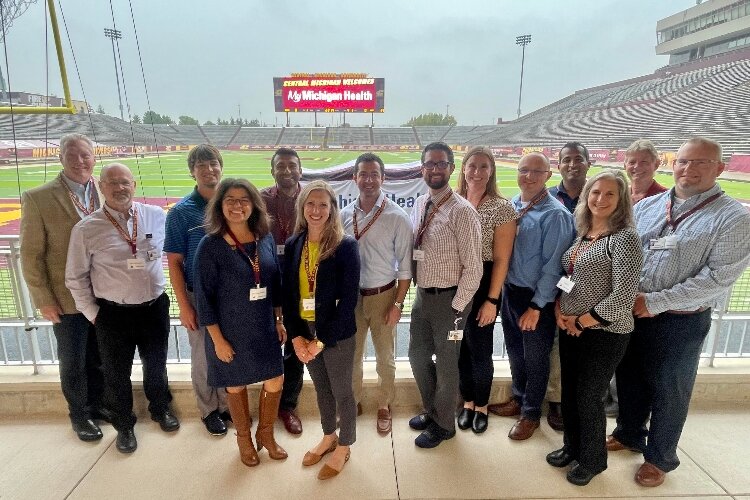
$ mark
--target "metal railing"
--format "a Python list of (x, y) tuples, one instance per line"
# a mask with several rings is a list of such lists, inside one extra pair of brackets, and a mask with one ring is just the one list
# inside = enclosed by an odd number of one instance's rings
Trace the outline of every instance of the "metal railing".
[[(24, 365), (33, 367), (36, 374), (40, 366), (57, 364), (57, 346), (50, 322), (40, 318), (32, 303), (28, 289), (20, 271), (20, 244), (18, 236), (0, 236), (0, 345), (1, 351), (0, 366)], [(702, 355), (711, 367), (716, 358), (750, 358), (750, 267), (734, 286), (725, 307), (714, 311), (711, 329), (704, 344)], [(171, 330), (168, 346), (168, 363), (190, 363), (190, 351), (186, 328), (180, 326), (176, 301), (172, 300), (170, 308)], [(397, 327), (396, 340), (396, 359), (401, 360), (408, 359), (408, 349), (410, 310), (414, 291), (413, 287), (407, 296), (405, 314)], [(495, 325), (493, 356), (497, 359), (507, 359), (501, 325), (499, 321)], [(374, 350), (368, 338), (366, 353), (368, 359), (374, 359)], [(171, 287), (167, 287), (167, 293), (174, 299)], [(169, 272), (165, 262), (165, 273)]]

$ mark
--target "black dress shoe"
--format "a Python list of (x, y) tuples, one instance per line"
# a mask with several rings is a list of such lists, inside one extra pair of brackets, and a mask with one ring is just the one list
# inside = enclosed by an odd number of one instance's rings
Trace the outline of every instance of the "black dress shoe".
[(460, 413), (457, 419), (457, 425), (461, 430), (465, 430), (469, 429), (472, 425), (474, 418), (475, 412), (473, 409), (463, 408)]
[(177, 418), (171, 411), (172, 410), (167, 409), (161, 414), (156, 415), (152, 414), (151, 417), (152, 420), (158, 422), (161, 428), (165, 432), (169, 432), (176, 431), (180, 426), (179, 420)]
[(91, 411), (91, 418), (94, 420), (100, 420), (112, 424), (114, 419), (114, 415), (112, 411), (104, 407), (99, 408)]
[(479, 411), (475, 411), (474, 418), (472, 422), (472, 430), (475, 434), (479, 434), (485, 432), (488, 426), (488, 415)]
[(214, 410), (205, 417), (202, 420), (209, 434), (216, 436), (227, 435), (227, 427), (223, 420), (222, 420), (218, 411)]
[(72, 422), (72, 426), (79, 439), (86, 442), (95, 441), (102, 439), (103, 435), (101, 430), (97, 424), (91, 419), (86, 419)]
[(547, 454), (546, 459), (547, 463), (555, 467), (564, 467), (568, 465), (575, 459), (573, 455), (569, 453), (568, 449), (564, 447)]
[(116, 449), (122, 453), (133, 453), (137, 447), (137, 443), (133, 428), (130, 428), (118, 431), (116, 442)]
[(566, 477), (567, 480), (574, 485), (583, 486), (587, 485), (596, 474), (589, 471), (579, 463), (576, 463), (567, 474)]
[(447, 430), (442, 428), (432, 421), (428, 426), (415, 440), (415, 445), (418, 447), (428, 449), (437, 447), (440, 444), (445, 440), (450, 439), (455, 436), (455, 430)]
[(417, 415), (409, 420), (409, 425), (413, 430), (422, 431), (427, 430), (428, 426), (432, 421), (432, 420), (427, 413), (422, 413)]

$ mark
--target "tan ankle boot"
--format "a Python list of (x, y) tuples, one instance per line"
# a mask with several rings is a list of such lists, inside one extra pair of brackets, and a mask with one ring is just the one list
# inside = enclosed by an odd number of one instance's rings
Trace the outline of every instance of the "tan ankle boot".
[(242, 463), (249, 467), (255, 466), (259, 464), (259, 457), (253, 445), (251, 434), (247, 389), (245, 387), (241, 392), (237, 393), (227, 392), (227, 400), (231, 417), (236, 430), (238, 446)]
[(269, 456), (273, 459), (277, 460), (286, 459), (288, 456), (287, 452), (275, 442), (274, 433), (274, 423), (277, 417), (281, 395), (281, 391), (271, 393), (261, 388), (259, 400), (259, 421), (256, 433), (257, 450), (259, 451), (264, 447), (268, 450)]

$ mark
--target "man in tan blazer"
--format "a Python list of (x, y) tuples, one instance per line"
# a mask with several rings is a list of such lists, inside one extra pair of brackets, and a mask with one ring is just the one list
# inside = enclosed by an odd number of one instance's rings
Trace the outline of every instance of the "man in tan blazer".
[(100, 207), (101, 198), (92, 177), (95, 160), (92, 141), (81, 133), (62, 136), (60, 143), (60, 160), (64, 168), (57, 177), (43, 185), (23, 192), (20, 236), (22, 271), (34, 303), (45, 319), (51, 321), (57, 342), (61, 387), (68, 404), (73, 429), (82, 441), (94, 441), (102, 438), (102, 432), (93, 419), (106, 419), (102, 404), (103, 380), (94, 327), (76, 308), (74, 300), (65, 285), (65, 267), (71, 230), (76, 223)]

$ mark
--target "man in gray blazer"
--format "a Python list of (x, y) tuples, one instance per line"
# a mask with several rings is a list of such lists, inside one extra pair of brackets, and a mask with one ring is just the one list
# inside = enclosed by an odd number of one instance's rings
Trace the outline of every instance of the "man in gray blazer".
[(69, 134), (62, 137), (60, 143), (60, 160), (64, 169), (53, 180), (23, 193), (20, 235), (22, 271), (34, 303), (45, 319), (51, 321), (57, 342), (61, 386), (69, 408), (69, 413), (73, 428), (82, 441), (94, 441), (102, 438), (101, 430), (94, 420), (107, 418), (102, 406), (103, 378), (94, 327), (76, 308), (74, 300), (65, 285), (65, 267), (71, 230), (76, 223), (100, 207), (101, 199), (92, 176), (95, 160), (93, 142), (82, 134)]

